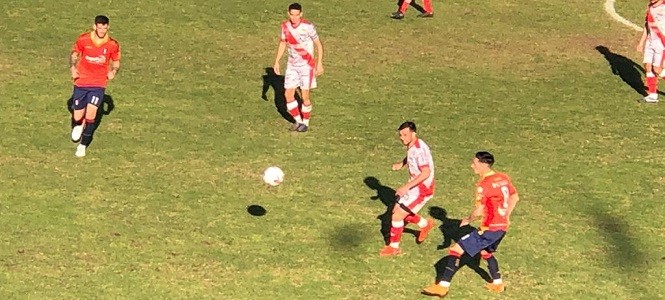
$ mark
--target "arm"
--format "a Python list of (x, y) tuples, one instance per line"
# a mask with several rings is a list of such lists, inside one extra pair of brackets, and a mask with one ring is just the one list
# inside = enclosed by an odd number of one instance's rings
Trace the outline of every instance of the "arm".
[(120, 67), (120, 61), (118, 60), (114, 60), (112, 61), (111, 62), (111, 68), (108, 73), (107, 75), (108, 79), (113, 79), (117, 73)]
[(396, 195), (400, 196), (400, 197), (404, 195), (412, 188), (416, 186), (425, 180), (430, 176), (431, 172), (430, 166), (426, 166), (421, 169), (421, 173), (417, 176), (411, 180), (406, 183), (402, 186), (396, 190)]
[(405, 156), (401, 161), (393, 164), (392, 166), (392, 170), (395, 171), (402, 169), (406, 164), (407, 163), (407, 159)]
[(319, 38), (313, 40), (317, 50), (317, 55), (316, 74), (317, 76), (323, 74), (324, 70), (323, 65), (323, 59), (324, 53), (322, 44)]
[(286, 48), (286, 42), (284, 41), (280, 41), (277, 51), (275, 61), (273, 67), (275, 74), (280, 75), (280, 60)]
[(516, 205), (519, 201), (519, 195), (516, 193), (515, 193), (509, 197), (508, 203), (507, 216), (509, 217), (511, 214)]
[(636, 49), (638, 52), (642, 52), (644, 49), (644, 44), (646, 40), (647, 36), (647, 31), (646, 24), (645, 22), (645, 26), (643, 30), (642, 31), (642, 35), (636, 47)]
[(78, 72), (76, 67), (77, 65), (79, 54), (80, 53), (76, 52), (73, 51), (70, 56), (69, 63), (71, 76), (73, 80), (79, 77)]
[(480, 216), (482, 216), (485, 208), (485, 205), (481, 203), (482, 204), (477, 205), (475, 208), (468, 217), (461, 220), (460, 227), (466, 226)]

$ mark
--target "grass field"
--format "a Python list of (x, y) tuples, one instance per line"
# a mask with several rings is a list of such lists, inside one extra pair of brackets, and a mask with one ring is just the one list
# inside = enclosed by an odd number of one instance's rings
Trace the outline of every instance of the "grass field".
[[(302, 1), (305, 17), (314, 21), (324, 44), (326, 73), (313, 93), (312, 131), (304, 134), (291, 133), (275, 107), (272, 89), (267, 102), (261, 99), (264, 69), (272, 65), (279, 29), (288, 1), (190, 1), (165, 5), (157, 1), (8, 1), (0, 15), (0, 185), (0, 299), (418, 299), (420, 289), (432, 283), (435, 263), (447, 252), (438, 248), (446, 232), (436, 231), (424, 244), (416, 245), (411, 234), (403, 235), (403, 256), (387, 259), (377, 256), (383, 241), (377, 216), (387, 211), (384, 203), (371, 197), (404, 183), (406, 172), (390, 172), (390, 165), (405, 155), (394, 129), (405, 120), (414, 120), (434, 153), (438, 190), (429, 206), (445, 209), (448, 224), (467, 215), (472, 206), (474, 176), (468, 165), (474, 152), (487, 149), (497, 156), (497, 169), (510, 173), (522, 199), (512, 218), (513, 225), (497, 256), (508, 288), (501, 296), (484, 291), (482, 279), (470, 268), (462, 268), (453, 281), (450, 299), (665, 299), (665, 234), (662, 230), (665, 189), (665, 106), (637, 103), (641, 96), (631, 86), (642, 74), (640, 54), (633, 49), (640, 34), (608, 18), (601, 1), (568, 0), (560, 3), (542, 0), (487, 1), (482, 4), (459, 0), (434, 2), (436, 17), (428, 20), (417, 19), (413, 8), (401, 22), (386, 18), (396, 8), (392, 1)], [(115, 106), (103, 119), (85, 159), (74, 158), (75, 145), (69, 141), (69, 117), (66, 104), (72, 90), (66, 63), (72, 42), (100, 12), (111, 17), (111, 35), (120, 41), (123, 52), (122, 70), (107, 90)], [(278, 165), (286, 172), (286, 183), (270, 189), (260, 180), (262, 170), (271, 165)], [(616, 11), (639, 25), (645, 3), (619, 0)], [(249, 205), (263, 206), (267, 213), (259, 218), (246, 212)], [(609, 55), (601, 55), (596, 46), (609, 48)], [(374, 177), (381, 185), (367, 185)]]

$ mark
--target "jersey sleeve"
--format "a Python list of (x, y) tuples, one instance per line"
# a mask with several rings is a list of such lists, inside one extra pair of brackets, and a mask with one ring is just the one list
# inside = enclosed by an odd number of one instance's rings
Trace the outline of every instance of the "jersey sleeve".
[(514, 186), (511, 179), (506, 175), (505, 178), (508, 183), (507, 186), (509, 195), (513, 195), (517, 193), (517, 191)]
[(72, 48), (72, 52), (81, 53), (83, 52), (84, 48), (83, 42), (81, 38), (77, 38), (77, 39), (73, 45)]
[(115, 42), (115, 45), (114, 50), (110, 55), (110, 59), (114, 61), (119, 61), (121, 57), (121, 52), (120, 48), (119, 43)]
[(422, 151), (418, 151), (418, 153), (416, 157), (417, 165), (418, 163), (418, 168), (420, 169), (424, 167), (429, 167), (431, 163), (430, 160), (430, 159), (426, 153), (427, 152), (420, 150)]
[(286, 38), (285, 29), (284, 23), (282, 23), (280, 27), (280, 42), (286, 42)]
[(319, 39), (319, 38), (315, 25), (312, 24), (309, 28), (308, 33), (309, 37), (313, 40), (315, 40)]

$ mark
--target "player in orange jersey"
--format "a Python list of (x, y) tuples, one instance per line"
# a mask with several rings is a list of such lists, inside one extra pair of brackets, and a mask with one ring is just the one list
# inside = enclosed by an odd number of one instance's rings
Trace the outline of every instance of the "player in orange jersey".
[(645, 26), (641, 37), (636, 48), (638, 52), (644, 52), (644, 57), (643, 62), (645, 66), (647, 90), (649, 94), (643, 99), (648, 103), (658, 103), (658, 94), (657, 90), (658, 82), (658, 77), (665, 78), (665, 73), (663, 70), (665, 58), (665, 1), (661, 0), (650, 0), (647, 9), (645, 19)]
[(379, 256), (393, 256), (401, 253), (400, 243), (405, 224), (412, 223), (418, 225), (420, 231), (416, 241), (421, 244), (427, 237), (430, 231), (435, 225), (434, 220), (421, 217), (418, 212), (432, 199), (435, 189), (434, 163), (429, 146), (421, 139), (417, 137), (415, 123), (408, 121), (401, 124), (398, 128), (399, 138), (402, 143), (407, 149), (407, 154), (402, 160), (392, 165), (392, 170), (396, 171), (407, 167), (409, 174), (409, 180), (396, 190), (397, 202), (392, 211), (389, 244), (384, 246), (379, 252)]
[(102, 104), (108, 80), (114, 79), (120, 66), (120, 48), (118, 42), (108, 35), (109, 25), (109, 18), (102, 15), (95, 17), (92, 31), (80, 34), (73, 46), (70, 61), (70, 70), (74, 85), (72, 100), (72, 118), (73, 126), (71, 136), (72, 141), (79, 142), (75, 155), (80, 158), (86, 155), (86, 148), (90, 145), (95, 128), (95, 120), (97, 115), (98, 107)]
[[(398, 0), (398, 11), (392, 14), (391, 13), (391, 18), (396, 19), (403, 19), (405, 15), (407, 8), (411, 5), (418, 9), (421, 7), (410, 0)], [(423, 5), (422, 9), (425, 10), (417, 17), (428, 18), (433, 17), (433, 10), (431, 0), (423, 0)]]
[(477, 152), (474, 157), (471, 166), (475, 174), (479, 175), (480, 179), (476, 186), (476, 205), (469, 217), (462, 220), (460, 227), (467, 225), (478, 217), (483, 216), (479, 229), (461, 238), (458, 243), (450, 246), (447, 264), (440, 281), (424, 289), (422, 293), (426, 295), (443, 297), (447, 295), (452, 277), (458, 269), (461, 256), (465, 254), (473, 257), (480, 253), (481, 257), (488, 262), (489, 273), (494, 281), (485, 285), (490, 291), (501, 292), (506, 288), (499, 272), (498, 262), (493, 255), (505, 235), (510, 223), (510, 216), (520, 198), (509, 177), (505, 174), (497, 172), (492, 169), (495, 160), (492, 154), (488, 152)]

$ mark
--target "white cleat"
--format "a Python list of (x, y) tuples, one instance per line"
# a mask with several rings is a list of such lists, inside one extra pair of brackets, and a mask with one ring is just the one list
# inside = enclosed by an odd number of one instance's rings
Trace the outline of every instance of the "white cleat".
[(85, 125), (77, 125), (77, 126), (72, 127), (71, 138), (73, 142), (77, 142), (81, 139), (84, 126)]
[(86, 154), (86, 146), (79, 144), (77, 147), (75, 154), (76, 157), (84, 157)]
[(658, 95), (656, 94), (649, 94), (648, 96), (644, 97), (644, 101), (647, 103), (658, 103)]

